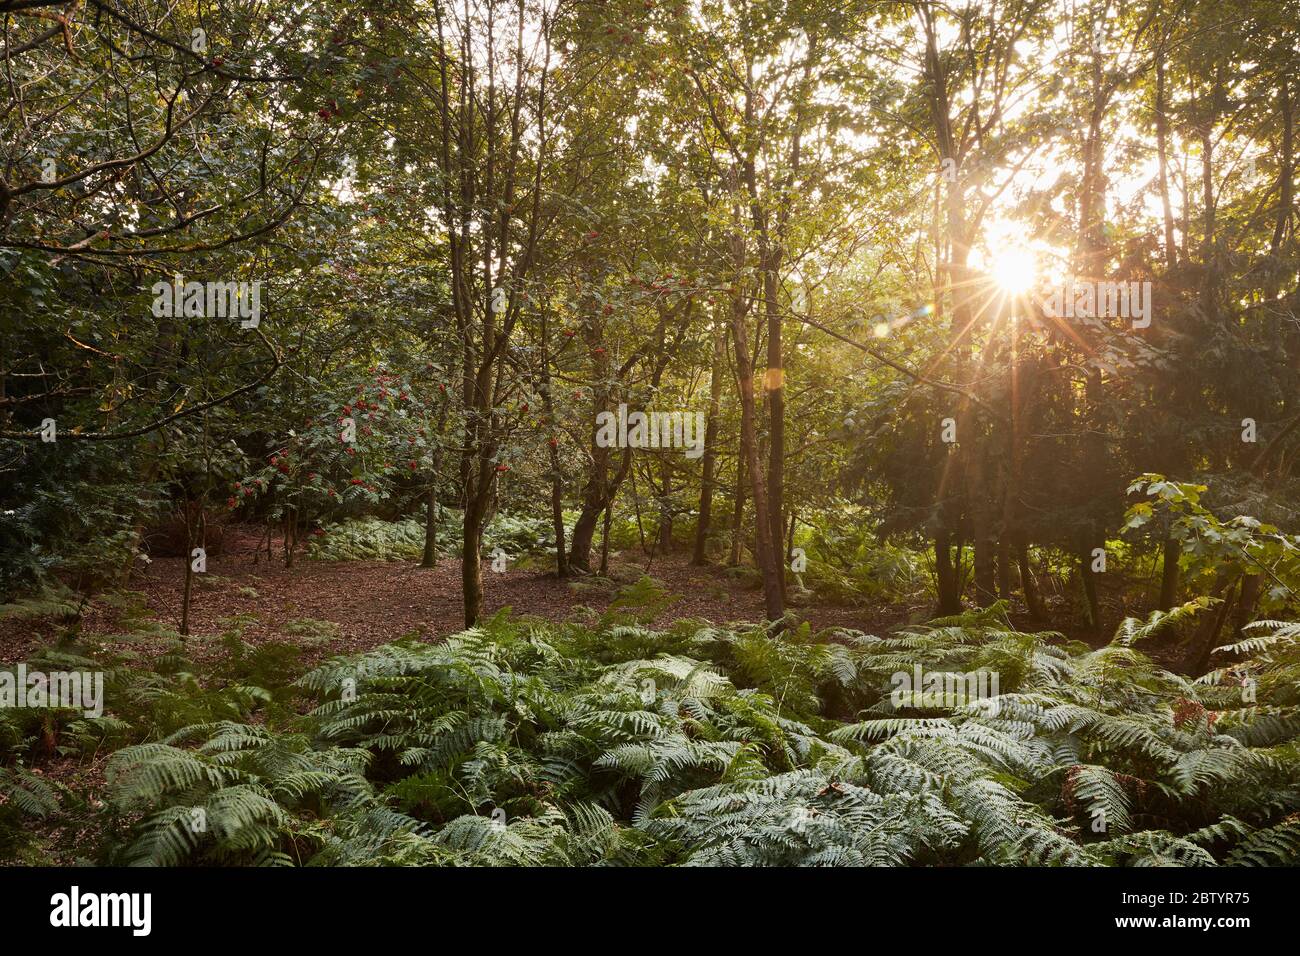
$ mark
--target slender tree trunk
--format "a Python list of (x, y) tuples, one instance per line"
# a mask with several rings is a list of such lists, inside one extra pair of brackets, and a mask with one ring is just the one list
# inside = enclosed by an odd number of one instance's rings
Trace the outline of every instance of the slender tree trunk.
[(765, 386), (769, 416), (767, 477), (768, 519), (775, 560), (774, 571), (778, 577), (783, 605), (785, 598), (785, 561), (778, 555), (783, 537), (785, 426), (784, 415), (784, 379), (782, 333), (782, 319), (777, 298), (778, 293), (777, 270), (781, 255), (779, 250), (768, 250), (763, 275), (764, 294), (768, 332)]
[(1028, 611), (1035, 620), (1044, 621), (1048, 618), (1032, 569), (1028, 545), (1022, 542), (1016, 549), (1021, 583)]
[(284, 526), (285, 526), (285, 536), (284, 547), (286, 568), (293, 568), (298, 540), (298, 514), (296, 508), (288, 507), (286, 511)]
[(426, 516), (425, 539), (421, 567), (432, 568), (436, 566), (437, 558), (436, 538), (438, 506), (436, 487), (431, 483), (426, 496)]
[(1013, 594), (1012, 571), (1013, 567), (1011, 543), (1008, 535), (1004, 532), (999, 536), (997, 544), (997, 570), (998, 592), (1000, 598), (1008, 602), (1012, 600)]
[(938, 594), (937, 613), (942, 616), (957, 614), (961, 612), (961, 599), (957, 568), (953, 564), (951, 551), (952, 545), (952, 533), (945, 528), (941, 528), (935, 535), (936, 582)]
[(1162, 564), (1161, 585), (1157, 609), (1166, 611), (1172, 608), (1177, 602), (1180, 579), (1180, 573), (1179, 562), (1181, 554), (1181, 543), (1175, 538), (1165, 538), (1162, 550)]
[(1283, 125), (1279, 177), (1279, 204), (1270, 245), (1271, 254), (1277, 257), (1286, 234), (1287, 226), (1294, 212), (1294, 118), (1291, 100), (1289, 79), (1285, 75), (1280, 78), (1279, 107)]
[(1085, 603), (1085, 612), (1089, 629), (1095, 632), (1100, 630), (1101, 622), (1100, 602), (1097, 586), (1096, 575), (1092, 567), (1093, 558), (1090, 547), (1086, 543), (1079, 556), (1080, 566), (1080, 573)]
[(609, 543), (610, 530), (612, 518), (612, 503), (603, 512), (602, 534), (599, 571), (600, 576), (604, 577), (608, 575), (608, 565)]
[(972, 449), (969, 456), (970, 466), (968, 487), (974, 552), (974, 578), (977, 606), (986, 607), (997, 601), (997, 543), (993, 532), (985, 474), (984, 448), (977, 447)]
[[(755, 407), (755, 384), (749, 353), (748, 331), (746, 325), (747, 308), (739, 286), (741, 269), (737, 267), (731, 305), (731, 325), (736, 367), (737, 385), (741, 403), (741, 439), (743, 455), (750, 478), (750, 491), (754, 502), (756, 550), (756, 560), (762, 576), (766, 617), (770, 621), (779, 620), (785, 615), (780, 568), (776, 566), (776, 544), (773, 540), (765, 476), (759, 465)], [(743, 264), (743, 242), (737, 234), (733, 240), (733, 252), (739, 264)]]
[(564, 579), (569, 577), (568, 555), (566, 550), (565, 531), (563, 512), (563, 500), (562, 483), (559, 471), (558, 456), (555, 449), (551, 449), (551, 464), (553, 475), (551, 486), (551, 505), (557, 567), (557, 578)]
[(1210, 657), (1217, 642), (1218, 636), (1236, 600), (1234, 588), (1238, 575), (1231, 572), (1220, 572), (1209, 596), (1222, 602), (1205, 610), (1193, 635), (1184, 647), (1180, 667), (1182, 673), (1198, 676), (1207, 670)]
[(671, 496), (672, 492), (672, 472), (670, 463), (665, 452), (661, 449), (659, 455), (660, 459), (661, 485), (659, 504), (659, 513), (657, 550), (662, 554), (666, 554), (672, 550), (672, 533), (673, 521)]
[(978, 606), (987, 607), (997, 600), (997, 580), (998, 574), (996, 554), (997, 550), (996, 540), (988, 536), (987, 530), (977, 536), (973, 544), (974, 552), (975, 586)]
[(436, 442), (432, 459), (430, 481), (426, 503), (426, 519), (425, 540), (421, 566), (429, 568), (435, 567), (437, 563), (437, 533), (440, 522), (441, 512), (437, 498), (437, 486), (442, 457), (442, 443), (448, 412), (448, 403), (444, 401), (441, 406), (437, 423)]
[(192, 554), (195, 540), (191, 502), (187, 494), (184, 506), (186, 537), (185, 558), (181, 618), (179, 633), (183, 636), (188, 636), (190, 632), (190, 613), (192, 600), (194, 571)]
[(1243, 574), (1240, 587), (1234, 618), (1234, 635), (1237, 640), (1242, 639), (1244, 628), (1252, 622), (1261, 591), (1263, 580), (1263, 575), (1258, 573)]
[(723, 360), (725, 344), (725, 330), (719, 324), (713, 331), (713, 356), (711, 369), (709, 410), (705, 433), (700, 501), (692, 564), (702, 565), (707, 562), (707, 539), (711, 524), (715, 477), (717, 465), (717, 446), (723, 377)]
[(743, 449), (737, 455), (736, 482), (733, 498), (733, 513), (731, 549), (729, 559), (729, 565), (734, 566), (740, 563), (743, 544), (743, 529), (746, 492), (745, 460)]
[(483, 599), (483, 583), (481, 563), (481, 544), (483, 529), (483, 505), (480, 501), (470, 500), (465, 509), (462, 542), (462, 583), (465, 627), (471, 627), (476, 624), (482, 611)]
[(786, 541), (782, 560), (783, 564), (789, 564), (794, 546), (794, 537), (797, 520), (797, 515), (791, 511), (787, 525)]
[(1174, 222), (1169, 190), (1167, 149), (1168, 137), (1168, 124), (1164, 65), (1162, 59), (1157, 58), (1156, 67), (1155, 117), (1156, 123), (1159, 190), (1162, 206), (1165, 242), (1165, 255), (1167, 267), (1172, 268), (1177, 265), (1177, 248), (1174, 235)]

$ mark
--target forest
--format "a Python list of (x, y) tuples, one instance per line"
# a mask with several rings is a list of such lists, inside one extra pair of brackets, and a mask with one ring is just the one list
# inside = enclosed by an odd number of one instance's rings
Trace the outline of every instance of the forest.
[(24, 867), (1267, 867), (1300, 865), (1300, 3), (1278, 0), (0, 0), (0, 865)]

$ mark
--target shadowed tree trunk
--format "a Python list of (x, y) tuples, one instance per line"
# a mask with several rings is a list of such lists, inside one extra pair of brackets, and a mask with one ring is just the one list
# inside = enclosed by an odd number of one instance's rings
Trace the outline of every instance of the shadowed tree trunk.
[(1162, 562), (1161, 585), (1157, 608), (1161, 610), (1169, 610), (1176, 604), (1178, 595), (1180, 578), (1179, 562), (1181, 554), (1181, 546), (1179, 540), (1172, 538), (1165, 538), (1162, 550)]
[(961, 596), (957, 570), (952, 559), (952, 535), (950, 531), (941, 528), (935, 535), (936, 582), (938, 597), (936, 610), (939, 615), (953, 615), (961, 612)]
[(1097, 586), (1096, 573), (1093, 569), (1093, 557), (1090, 537), (1085, 543), (1079, 556), (1080, 577), (1085, 605), (1085, 613), (1089, 629), (1095, 632), (1099, 630), (1101, 626), (1100, 600)]
[(1237, 573), (1220, 571), (1209, 596), (1222, 602), (1203, 611), (1193, 635), (1184, 646), (1179, 668), (1185, 674), (1199, 676), (1207, 670), (1212, 652), (1217, 643), (1218, 636), (1236, 600), (1236, 595), (1233, 589), (1238, 577)]
[(1260, 596), (1263, 580), (1263, 575), (1259, 573), (1251, 573), (1243, 576), (1241, 582), (1233, 622), (1234, 638), (1238, 640), (1242, 639), (1244, 628), (1254, 620), (1255, 609)]
[(1022, 588), (1029, 613), (1035, 620), (1042, 621), (1048, 619), (1031, 565), (1028, 544), (1021, 543), (1017, 548), (1017, 558)]

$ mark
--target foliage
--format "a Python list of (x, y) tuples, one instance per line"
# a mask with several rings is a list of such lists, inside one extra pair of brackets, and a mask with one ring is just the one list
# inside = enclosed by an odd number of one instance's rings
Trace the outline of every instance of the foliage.
[[(409, 640), (330, 660), (303, 674), (292, 687), (316, 705), (278, 730), (220, 712), (243, 693), (236, 684), (205, 691), (180, 676), (114, 683), (132, 742), (108, 760), (108, 806), (100, 812), (104, 859), (139, 863), (535, 865), (1193, 864), (1295, 864), (1299, 725), (1295, 626), (1271, 622), (1254, 628), (1248, 642), (1220, 650), (1235, 661), (1195, 682), (1159, 668), (1139, 649), (1200, 605), (1125, 623), (1111, 643), (1097, 649), (1009, 627), (1001, 606), (878, 638), (856, 633), (794, 631), (775, 641), (764, 628), (726, 629), (683, 620), (663, 632), (611, 621), (598, 628), (496, 617), (435, 645)], [(929, 673), (998, 673), (997, 705), (967, 699), (945, 704), (891, 693), (892, 676), (918, 666)], [(26, 777), (5, 771), (15, 810), (49, 816), (54, 808)], [(182, 713), (168, 695), (189, 699), (198, 722), (174, 728)], [(255, 707), (283, 688), (250, 691)], [(1242, 694), (1241, 674), (1257, 675), (1252, 694)]]

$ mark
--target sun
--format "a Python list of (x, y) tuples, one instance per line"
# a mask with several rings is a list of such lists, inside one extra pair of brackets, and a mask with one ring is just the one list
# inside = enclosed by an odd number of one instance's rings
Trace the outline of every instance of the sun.
[(993, 260), (991, 272), (993, 279), (1002, 290), (1010, 294), (1016, 295), (1025, 293), (1033, 286), (1036, 277), (1037, 263), (1034, 255), (1030, 250), (1023, 248), (1009, 248), (1002, 251)]

